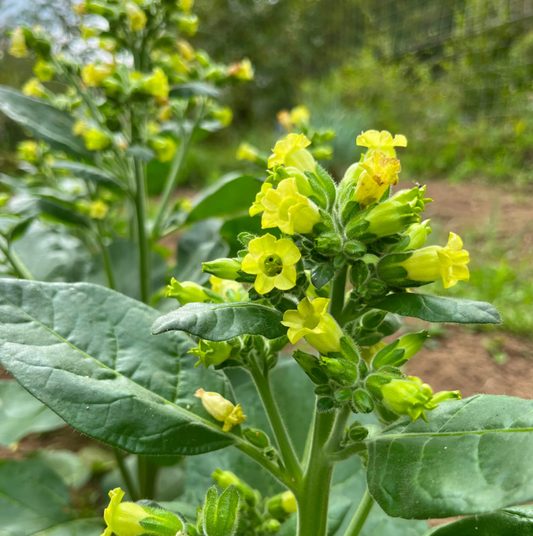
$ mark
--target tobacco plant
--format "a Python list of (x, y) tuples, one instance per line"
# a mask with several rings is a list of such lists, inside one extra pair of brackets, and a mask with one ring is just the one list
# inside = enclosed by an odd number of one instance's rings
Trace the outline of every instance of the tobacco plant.
[[(421, 379), (407, 375), (402, 367), (423, 347), (428, 331), (396, 336), (402, 315), (430, 322), (500, 323), (498, 312), (487, 303), (424, 294), (418, 289), (441, 278), (446, 289), (469, 279), (469, 256), (459, 236), (451, 232), (446, 245), (425, 245), (431, 226), (420, 217), (429, 201), (422, 186), (393, 192), (401, 168), (395, 148), (407, 146), (405, 137), (369, 130), (356, 139), (368, 152), (351, 166), (338, 184), (313, 158), (306, 135), (293, 133), (275, 144), (264, 183), (250, 209), (250, 218), (261, 221), (261, 233), (239, 233), (241, 249), (236, 256), (203, 263), (203, 271), (210, 275), (209, 284), (172, 280), (166, 295), (178, 299), (179, 308), (163, 316), (147, 305), (97, 285), (0, 280), (0, 361), (28, 391), (79, 431), (117, 448), (149, 457), (188, 455), (190, 484), (205, 491), (188, 496), (189, 504), (163, 505), (148, 501), (127, 502), (121, 489), (112, 490), (104, 516), (107, 535), (263, 535), (276, 533), (306, 536), (377, 534), (423, 534), (428, 527), (419, 519), (470, 516), (436, 529), (435, 534), (525, 535), (532, 532), (533, 514), (530, 507), (507, 507), (532, 500), (532, 401), (504, 396), (477, 395), (462, 401), (459, 391), (435, 392)], [(220, 489), (209, 487), (210, 475)]]

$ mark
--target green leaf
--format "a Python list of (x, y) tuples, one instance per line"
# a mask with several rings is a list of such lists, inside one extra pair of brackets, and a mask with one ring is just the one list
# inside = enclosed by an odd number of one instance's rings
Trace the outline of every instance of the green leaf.
[(61, 419), (32, 396), (15, 381), (3, 380), (0, 383), (0, 444), (7, 446), (18, 441), (30, 433), (45, 432), (58, 429), (66, 424)]
[(181, 282), (186, 281), (191, 281), (201, 284), (205, 283), (209, 278), (209, 274), (202, 273), (202, 263), (217, 259), (225, 256), (228, 252), (229, 248), (221, 239), (220, 234), (221, 220), (211, 219), (198, 222), (179, 240), (177, 251), (177, 265), (174, 275), (177, 280)]
[(311, 281), (314, 287), (319, 290), (329, 282), (334, 277), (335, 273), (333, 268), (330, 264), (324, 263), (322, 264), (317, 264), (311, 271)]
[(36, 201), (38, 209), (47, 219), (69, 225), (85, 227), (90, 227), (90, 221), (86, 216), (78, 212), (74, 203), (68, 203), (50, 198), (39, 197)]
[(198, 454), (225, 447), (235, 442), (235, 436), (221, 432), (219, 423), (209, 416), (193, 393), (200, 387), (232, 399), (232, 391), (223, 373), (194, 367), (195, 357), (186, 353), (194, 344), (182, 334), (170, 333), (157, 338), (150, 335), (150, 326), (159, 314), (156, 310), (111, 290), (90, 284), (55, 284), (16, 280), (0, 280), (0, 362), (28, 391), (47, 405), (69, 424), (86, 435), (136, 454), (157, 455)]
[(317, 164), (316, 167), (316, 175), (322, 187), (327, 199), (328, 207), (331, 208), (335, 202), (336, 194), (336, 188), (335, 183), (330, 175), (321, 166)]
[(170, 91), (169, 95), (172, 97), (188, 98), (196, 96), (205, 96), (215, 98), (220, 97), (221, 91), (215, 86), (211, 84), (203, 82), (190, 82), (176, 85)]
[(269, 339), (275, 339), (284, 335), (288, 329), (281, 325), (282, 315), (279, 311), (267, 306), (245, 302), (241, 303), (210, 304), (206, 303), (190, 303), (157, 319), (154, 323), (152, 329), (154, 334), (161, 334), (172, 330), (183, 331), (210, 341), (224, 341), (244, 334), (255, 335), (261, 335)]
[(478, 395), (464, 400), (443, 403), (428, 415), (429, 424), (420, 419), (413, 423), (408, 418), (398, 421), (367, 441), (369, 450), (368, 483), (372, 495), (390, 516), (421, 519), (446, 517), (490, 512), (511, 505), (533, 500), (533, 401), (503, 396)]
[(430, 532), (431, 536), (471, 536), (477, 534), (481, 536), (533, 536), (533, 510), (531, 506), (511, 508), (488, 514), (470, 517), (448, 524), (439, 527)]
[(30, 454), (30, 459), (36, 460), (53, 470), (63, 481), (68, 488), (80, 488), (88, 482), (91, 476), (91, 467), (86, 463), (76, 453), (66, 450), (40, 450)]
[(146, 146), (140, 145), (132, 145), (126, 149), (126, 153), (134, 157), (141, 159), (143, 162), (148, 163), (155, 158), (156, 154), (153, 150)]
[(65, 170), (70, 172), (75, 177), (99, 184), (101, 184), (109, 188), (120, 189), (124, 189), (124, 185), (111, 175), (104, 171), (96, 167), (72, 161), (60, 160), (55, 162), (50, 166), (54, 169)]
[(203, 518), (203, 526), (206, 536), (232, 536), (235, 531), (239, 511), (240, 497), (239, 493), (234, 485), (229, 485), (218, 498), (217, 486), (213, 486), (208, 490), (202, 514)]
[(204, 191), (194, 200), (192, 209), (187, 218), (186, 223), (192, 223), (199, 220), (214, 217), (222, 217), (238, 213), (249, 209), (261, 187), (262, 182), (257, 178), (247, 175), (239, 176), (234, 173), (225, 176)]
[(1, 534), (8, 536), (32, 536), (45, 531), (47, 535), (60, 536), (100, 536), (104, 525), (102, 519), (75, 519), (75, 512), (72, 506), (68, 489), (57, 474), (39, 462), (31, 460), (23, 461), (17, 461), (10, 460), (0, 462), (0, 506)]
[(91, 153), (85, 146), (82, 138), (72, 134), (72, 130), (75, 120), (71, 115), (54, 107), (42, 100), (26, 96), (21, 92), (10, 87), (0, 86), (0, 109), (10, 118), (20, 124), (24, 128), (29, 130), (38, 138), (48, 143), (55, 149), (75, 156), (90, 157)]
[(404, 316), (414, 317), (431, 322), (443, 322), (473, 324), (501, 324), (501, 318), (495, 307), (488, 303), (462, 299), (412, 293), (393, 293), (381, 299), (372, 301), (368, 304), (375, 308)]

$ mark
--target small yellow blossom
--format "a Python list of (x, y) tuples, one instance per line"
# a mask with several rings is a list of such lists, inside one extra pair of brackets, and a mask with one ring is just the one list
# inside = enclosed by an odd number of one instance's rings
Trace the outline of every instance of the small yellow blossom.
[(38, 153), (39, 147), (37, 142), (28, 140), (19, 143), (17, 149), (17, 153), (19, 160), (25, 161), (35, 165), (38, 161)]
[(279, 123), (287, 132), (291, 132), (293, 128), (293, 123), (291, 119), (291, 115), (289, 111), (285, 110), (282, 110), (277, 113), (277, 119)]
[(272, 183), (264, 182), (261, 187), (261, 191), (256, 194), (256, 197), (252, 205), (249, 210), (249, 215), (252, 217), (263, 212), (265, 208), (262, 203), (262, 201), (268, 191), (273, 188)]
[(295, 178), (289, 178), (281, 181), (276, 189), (265, 189), (265, 196), (260, 200), (265, 210), (262, 217), (262, 229), (278, 227), (283, 232), (287, 234), (292, 234), (297, 233), (308, 234), (312, 232), (314, 225), (321, 221), (321, 217), (316, 206), (306, 197), (301, 195), (298, 190)]
[[(211, 293), (205, 288), (191, 281), (179, 282), (174, 278), (172, 278), (170, 283), (167, 287), (165, 295), (166, 298), (174, 298), (178, 300), (181, 306), (189, 303), (200, 302), (202, 303), (213, 299), (212, 291)], [(219, 299), (216, 301), (220, 301), (220, 297)]]
[(354, 198), (360, 205), (363, 209), (379, 201), (389, 186), (398, 183), (398, 174), (401, 170), (400, 161), (394, 158), (388, 158), (383, 152), (375, 151), (364, 161), (360, 165), (363, 169), (358, 181), (354, 194)]
[(172, 160), (177, 149), (177, 145), (175, 141), (167, 137), (160, 136), (153, 138), (150, 142), (151, 147), (156, 151), (158, 160), (161, 162), (168, 162)]
[(240, 405), (236, 405), (236, 406), (216, 392), (207, 392), (203, 389), (198, 389), (195, 394), (195, 397), (201, 398), (203, 405), (207, 412), (217, 420), (224, 423), (222, 431), (228, 432), (235, 426), (241, 424), (245, 421), (246, 417), (243, 413)]
[(254, 79), (254, 70), (253, 66), (251, 62), (248, 58), (244, 58), (241, 62), (231, 65), (228, 70), (228, 76), (236, 78), (243, 81), (250, 81)]
[(249, 241), (248, 249), (249, 253), (243, 258), (242, 269), (245, 273), (257, 275), (254, 285), (255, 290), (260, 294), (265, 294), (276, 288), (282, 290), (289, 290), (295, 286), (297, 273), (295, 265), (301, 259), (301, 253), (294, 243), (289, 239), (283, 239), (277, 240), (274, 236), (267, 234)]
[(410, 257), (398, 264), (407, 270), (407, 279), (416, 281), (431, 282), (442, 278), (445, 289), (455, 286), (458, 281), (469, 281), (469, 271), (467, 265), (469, 262), (469, 253), (463, 249), (463, 243), (460, 237), (450, 231), (448, 243), (445, 247), (437, 246), (431, 246), (413, 251)]
[(154, 70), (152, 74), (145, 78), (143, 82), (143, 91), (148, 94), (154, 96), (160, 104), (164, 104), (167, 102), (169, 93), (169, 84), (167, 76), (162, 69), (158, 67)]
[(125, 6), (125, 10), (127, 17), (129, 21), (131, 30), (135, 32), (143, 30), (146, 26), (147, 20), (146, 14), (133, 2), (127, 2)]
[(117, 43), (115, 39), (111, 38), (100, 38), (99, 41), (99, 47), (106, 51), (106, 52), (113, 53), (117, 50), (116, 49)]
[(49, 81), (52, 79), (54, 72), (54, 68), (47, 62), (45, 60), (39, 59), (33, 67), (33, 71), (39, 81), (44, 82)]
[(194, 49), (191, 44), (187, 41), (183, 39), (179, 39), (176, 43), (178, 49), (180, 53), (187, 62), (193, 61), (196, 56)]
[(291, 343), (294, 344), (302, 338), (305, 337), (307, 341), (322, 354), (326, 355), (331, 352), (339, 352), (341, 349), (340, 340), (343, 336), (343, 332), (333, 318), (327, 311), (330, 300), (323, 298), (318, 298), (311, 300), (306, 296), (298, 305), (297, 310), (289, 310), (284, 313), (282, 324), (289, 328), (287, 335)]
[(21, 27), (17, 27), (12, 33), (10, 43), (9, 54), (17, 58), (23, 58), (28, 56), (28, 51), (26, 43), (23, 29)]
[(91, 203), (90, 206), (89, 216), (93, 219), (103, 220), (108, 213), (109, 207), (103, 200), (98, 200)]
[(401, 135), (397, 135), (393, 138), (391, 134), (387, 131), (383, 131), (379, 132), (375, 130), (369, 130), (358, 136), (355, 143), (359, 146), (367, 147), (369, 151), (377, 150), (383, 152), (388, 157), (394, 158), (396, 156), (395, 147), (407, 147), (407, 140), (405, 136)]
[(242, 142), (239, 146), (237, 150), (236, 157), (239, 160), (246, 160), (252, 162), (257, 162), (260, 158), (259, 151), (257, 148), (246, 142)]
[(87, 149), (97, 151), (106, 149), (111, 143), (111, 139), (103, 132), (99, 130), (94, 128), (90, 128), (83, 133), (84, 142)]
[(315, 173), (316, 163), (313, 157), (306, 149), (311, 143), (304, 134), (296, 134), (292, 133), (287, 135), (285, 139), (277, 142), (273, 150), (273, 154), (268, 158), (268, 168), (273, 168), (275, 164), (281, 164), (287, 166), (292, 166), (302, 171), (308, 171)]
[(310, 117), (310, 113), (307, 107), (303, 106), (297, 106), (291, 110), (290, 115), (290, 122), (301, 127), (309, 125)]
[(22, 89), (22, 91), (25, 95), (38, 98), (46, 97), (46, 90), (42, 85), (37, 78), (32, 78), (26, 82)]
[(194, 0), (178, 0), (178, 5), (182, 10), (189, 13), (194, 5)]
[(77, 120), (74, 124), (72, 129), (72, 133), (77, 136), (82, 136), (87, 132), (89, 128), (87, 123), (85, 121), (81, 120)]
[(218, 120), (222, 126), (227, 127), (230, 125), (233, 119), (233, 114), (231, 108), (227, 107), (223, 107), (212, 111), (211, 115), (212, 115), (214, 119)]
[(203, 364), (206, 369), (211, 365), (216, 366), (228, 360), (231, 356), (237, 354), (238, 348), (225, 341), (222, 342), (208, 341), (201, 339), (200, 340), (197, 347), (190, 350), (188, 353), (192, 354), (198, 357), (198, 361), (195, 365), (195, 368), (201, 364)]
[(226, 302), (239, 302), (246, 301), (247, 297), (247, 293), (241, 283), (235, 281), (222, 279), (216, 276), (212, 275), (209, 280), (211, 286), (211, 290), (223, 298)]
[(110, 65), (102, 65), (88, 64), (83, 67), (81, 75), (83, 81), (87, 86), (92, 87), (99, 87), (106, 78), (111, 75), (113, 71), (113, 67)]

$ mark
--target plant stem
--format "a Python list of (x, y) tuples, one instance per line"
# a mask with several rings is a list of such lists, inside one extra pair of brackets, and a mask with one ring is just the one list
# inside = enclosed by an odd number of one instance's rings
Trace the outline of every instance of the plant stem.
[(346, 288), (346, 279), (348, 266), (344, 265), (340, 270), (333, 282), (331, 293), (330, 313), (338, 322), (342, 314), (344, 303)]
[(116, 448), (113, 449), (119, 470), (123, 479), (124, 483), (132, 501), (135, 502), (139, 500), (139, 496), (131, 478), (130, 473), (124, 462), (124, 458), (121, 451)]
[(140, 266), (139, 274), (140, 280), (141, 300), (148, 305), (150, 298), (151, 277), (150, 262), (150, 251), (147, 233), (147, 201), (145, 167), (141, 159), (136, 157), (134, 161), (136, 185), (135, 200), (137, 227), (137, 236), (139, 248)]
[(138, 455), (137, 459), (138, 467), (138, 475), (141, 499), (146, 499), (153, 500), (155, 497), (155, 487), (158, 467), (151, 464), (146, 456)]
[(34, 277), (15, 251), (10, 247), (9, 242), (5, 245), (0, 241), (0, 249), (6, 258), (6, 259), (11, 265), (17, 276), (22, 279), (34, 280)]
[(277, 441), (284, 464), (290, 476), (296, 482), (300, 482), (302, 475), (302, 470), (297, 456), (276, 402), (273, 396), (268, 376), (268, 372), (263, 374), (258, 365), (253, 355), (251, 358), (250, 371), (266, 412), (272, 429)]
[(108, 249), (103, 240), (103, 233), (101, 221), (97, 221), (97, 227), (96, 238), (102, 254), (105, 269), (108, 281), (108, 285), (111, 290), (116, 290), (116, 285), (111, 262)]
[(374, 504), (374, 500), (367, 489), (366, 489), (365, 493), (351, 522), (347, 530), (346, 531), (345, 536), (358, 536), (362, 529)]

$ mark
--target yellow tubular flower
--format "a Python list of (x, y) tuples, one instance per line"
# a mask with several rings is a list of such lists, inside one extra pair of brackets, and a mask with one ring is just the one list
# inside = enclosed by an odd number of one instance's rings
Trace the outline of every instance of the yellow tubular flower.
[(291, 133), (286, 136), (286, 138), (276, 143), (274, 149), (272, 149), (273, 153), (268, 160), (268, 168), (273, 168), (275, 164), (281, 164), (287, 166), (292, 166), (297, 168), (302, 171), (307, 171), (315, 173), (316, 163), (310, 152), (305, 149), (311, 143), (304, 134), (297, 134)]
[(151, 140), (150, 144), (152, 148), (156, 151), (158, 160), (161, 162), (168, 162), (172, 160), (175, 154), (177, 149), (177, 143), (170, 138), (159, 136)]
[(130, 24), (131, 30), (136, 32), (144, 29), (146, 25), (147, 21), (146, 15), (135, 3), (131, 2), (127, 2), (125, 7), (125, 11)]
[(167, 101), (169, 93), (169, 84), (167, 76), (162, 69), (158, 67), (154, 70), (152, 74), (145, 79), (143, 83), (143, 91), (148, 94), (154, 96), (158, 102), (163, 103)]
[(91, 203), (90, 206), (89, 216), (93, 219), (103, 220), (107, 214), (109, 207), (106, 203), (101, 200), (98, 200)]
[(104, 80), (113, 73), (113, 67), (110, 65), (99, 65), (89, 64), (84, 66), (81, 74), (83, 82), (89, 87), (99, 87)]
[(249, 253), (243, 258), (242, 269), (245, 273), (257, 275), (254, 285), (255, 290), (260, 294), (265, 294), (276, 288), (282, 290), (288, 290), (296, 286), (296, 269), (295, 264), (301, 259), (301, 253), (292, 241), (288, 239), (277, 240), (274, 236), (268, 234), (251, 240), (248, 246)]
[(180, 53), (187, 62), (193, 61), (196, 56), (194, 49), (191, 44), (187, 41), (183, 39), (179, 39), (176, 44)]
[(212, 275), (209, 280), (211, 286), (211, 290), (223, 298), (226, 302), (238, 302), (247, 301), (248, 295), (241, 283), (234, 281), (222, 279)]
[(301, 126), (308, 126), (310, 119), (310, 113), (307, 107), (303, 106), (297, 106), (291, 110), (290, 115), (290, 119), (292, 123)]
[(219, 121), (222, 126), (227, 127), (230, 125), (233, 119), (233, 114), (231, 108), (227, 107), (223, 107), (213, 111), (212, 114), (213, 118)]
[(19, 143), (17, 147), (17, 155), (19, 159), (28, 162), (35, 165), (38, 161), (38, 151), (39, 147), (37, 142), (28, 140)]
[(391, 134), (387, 131), (383, 131), (379, 132), (375, 130), (369, 130), (358, 136), (355, 143), (359, 146), (367, 147), (369, 151), (377, 150), (383, 152), (388, 157), (394, 158), (396, 156), (395, 147), (407, 147), (407, 140), (405, 136), (401, 135), (397, 135), (393, 138)]
[(262, 201), (268, 191), (274, 187), (271, 183), (264, 182), (261, 187), (261, 191), (256, 194), (256, 197), (252, 205), (249, 210), (249, 215), (252, 217), (263, 212), (266, 208), (262, 205)]
[(262, 219), (262, 229), (278, 227), (283, 232), (287, 234), (294, 234), (295, 232), (305, 234), (311, 233), (314, 226), (321, 221), (321, 217), (317, 208), (308, 198), (301, 195), (298, 191), (295, 178), (289, 178), (281, 181), (276, 189), (265, 187), (264, 197), (261, 198), (261, 203), (264, 208), (264, 213)]
[(44, 82), (49, 81), (53, 78), (54, 71), (53, 67), (48, 63), (45, 60), (39, 59), (33, 67), (33, 71), (39, 81)]
[(323, 298), (318, 298), (311, 300), (306, 296), (298, 305), (297, 310), (289, 310), (284, 313), (282, 324), (289, 328), (287, 335), (291, 343), (294, 344), (302, 338), (305, 337), (307, 341), (322, 354), (326, 355), (331, 352), (337, 352), (341, 351), (340, 339), (344, 336), (342, 330), (327, 311), (330, 300)]
[(24, 86), (23, 85), (22, 91), (25, 95), (38, 98), (46, 97), (46, 91), (44, 87), (40, 83), (37, 78), (33, 78), (28, 80)]
[(88, 150), (104, 150), (111, 145), (111, 139), (103, 132), (96, 129), (92, 128), (83, 133), (84, 142)]
[(281, 126), (288, 132), (290, 132), (293, 128), (293, 124), (291, 118), (291, 113), (286, 110), (282, 110), (280, 111), (279, 111), (276, 117)]
[(360, 164), (363, 169), (358, 181), (354, 194), (354, 198), (360, 205), (362, 209), (379, 201), (389, 186), (398, 183), (398, 174), (401, 170), (401, 166), (399, 160), (387, 157), (382, 151), (373, 151), (369, 158)]
[(455, 286), (458, 281), (469, 281), (469, 272), (467, 265), (469, 262), (469, 253), (463, 249), (463, 243), (460, 237), (450, 231), (448, 243), (445, 247), (435, 246), (431, 246), (413, 251), (412, 255), (407, 259), (401, 262), (400, 265), (407, 270), (407, 278), (411, 280), (428, 282), (437, 280), (442, 278), (445, 289)]
[(236, 406), (216, 392), (207, 392), (203, 389), (198, 389), (195, 394), (195, 396), (201, 399), (203, 405), (207, 412), (217, 420), (224, 423), (222, 431), (228, 432), (235, 426), (241, 424), (245, 421), (246, 417), (243, 413), (240, 405), (236, 405)]
[(17, 58), (23, 58), (28, 56), (28, 51), (25, 40), (23, 29), (19, 27), (12, 32), (10, 43), (9, 54)]

